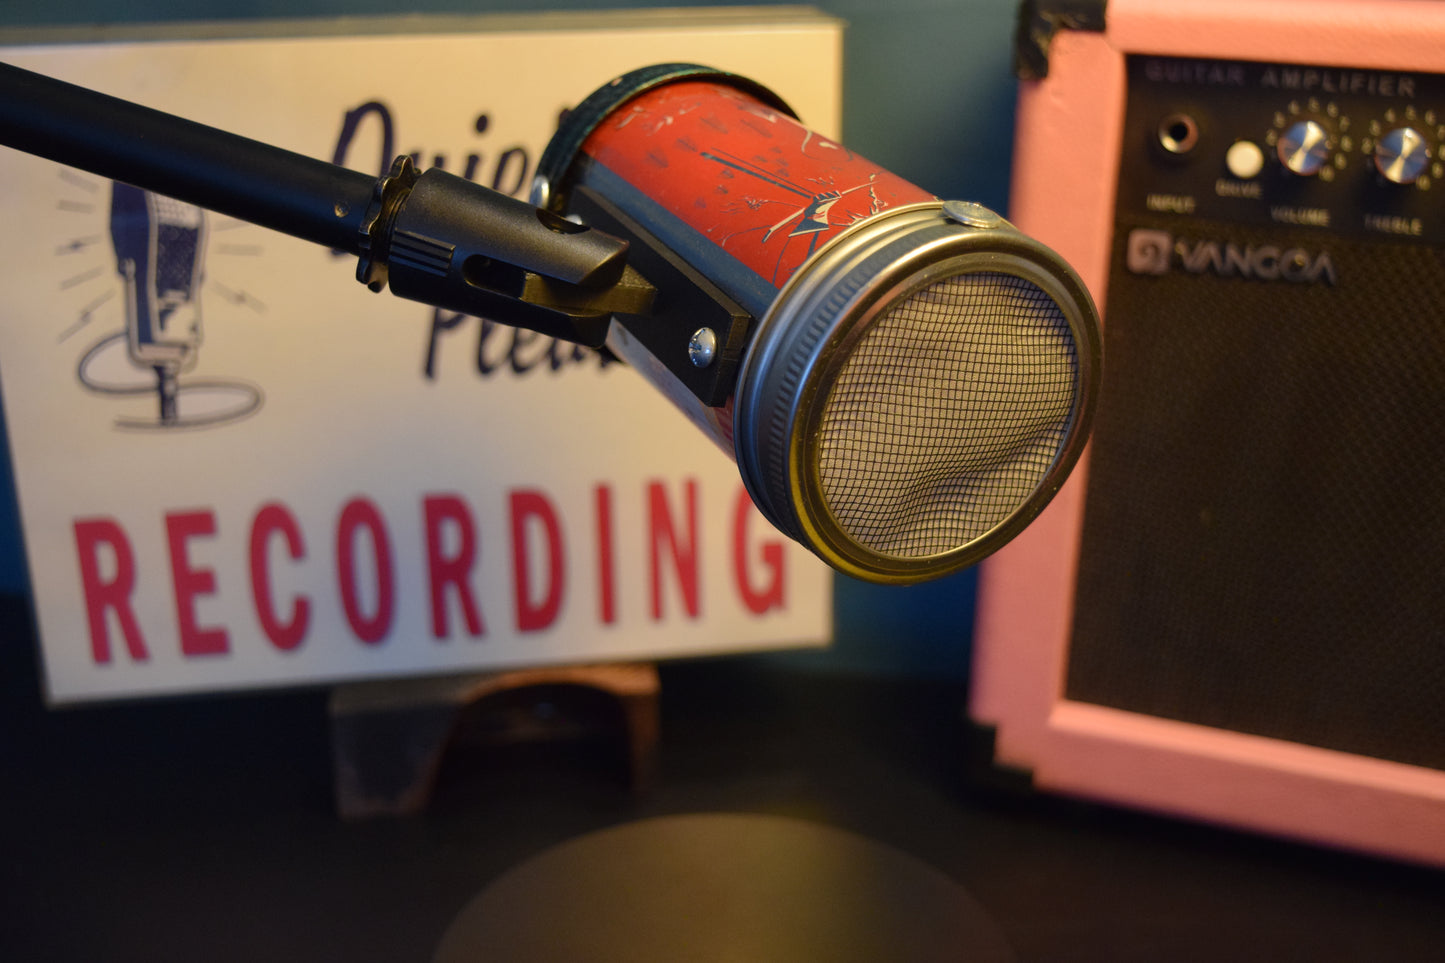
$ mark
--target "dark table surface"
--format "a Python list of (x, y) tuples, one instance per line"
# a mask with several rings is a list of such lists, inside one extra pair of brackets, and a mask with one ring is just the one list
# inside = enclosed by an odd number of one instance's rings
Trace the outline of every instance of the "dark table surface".
[(1445, 960), (1445, 873), (1037, 795), (978, 766), (978, 739), (963, 722), (964, 684), (810, 673), (777, 658), (724, 658), (662, 665), (660, 772), (648, 792), (633, 793), (617, 745), (577, 736), (511, 745), (480, 738), (451, 752), (428, 808), (421, 815), (348, 823), (335, 816), (324, 690), (196, 697), (46, 711), (40, 698), (32, 633), (20, 599), (0, 604), (0, 960), (406, 961), (431, 959), (448, 927), (483, 889), (550, 847), (649, 817), (699, 813), (768, 813), (850, 831), (918, 858), (959, 884), (997, 925), (1020, 960)]

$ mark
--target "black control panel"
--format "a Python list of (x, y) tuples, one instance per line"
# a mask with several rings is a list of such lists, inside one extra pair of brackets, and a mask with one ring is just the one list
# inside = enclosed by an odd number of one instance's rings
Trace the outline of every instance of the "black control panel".
[(1338, 235), (1438, 245), (1445, 244), (1445, 75), (1135, 55), (1128, 58), (1129, 90), (1117, 205), (1119, 214), (1129, 219), (1164, 216), (1319, 230)]

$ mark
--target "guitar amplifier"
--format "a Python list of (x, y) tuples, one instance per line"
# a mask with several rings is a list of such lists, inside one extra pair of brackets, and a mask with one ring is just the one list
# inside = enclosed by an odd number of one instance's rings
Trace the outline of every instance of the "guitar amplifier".
[(1020, 16), (1020, 98), (1010, 219), (1060, 252), (1081, 274), (1104, 311), (1104, 373), (1095, 430), (1079, 470), (1040, 520), (981, 568), (970, 715), (993, 730), (996, 763), (1029, 771), (1037, 788), (1409, 860), (1445, 865), (1445, 4), (1401, 0), (1116, 0), (1026, 4)]

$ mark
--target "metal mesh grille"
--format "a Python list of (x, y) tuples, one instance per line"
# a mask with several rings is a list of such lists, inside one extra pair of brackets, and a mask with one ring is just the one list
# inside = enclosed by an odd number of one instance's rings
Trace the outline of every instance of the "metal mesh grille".
[(158, 223), (199, 230), (203, 219), (202, 209), (195, 205), (159, 194), (153, 194)]
[(898, 558), (920, 558), (954, 550), (987, 533), (1032, 497), (1068, 436), (1078, 379), (1075, 344), (1065, 316), (1053, 299), (1031, 282), (1007, 273), (976, 273), (951, 276), (918, 291), (877, 319), (842, 368), (826, 403), (819, 436), (819, 469), (825, 501), (845, 533), (867, 549)]
[(157, 258), (155, 269), (157, 291), (160, 295), (189, 299), (193, 294), (192, 287), (195, 283), (196, 258), (200, 250), (200, 233), (203, 215), (199, 207), (161, 195), (153, 195), (156, 213), (156, 246)]

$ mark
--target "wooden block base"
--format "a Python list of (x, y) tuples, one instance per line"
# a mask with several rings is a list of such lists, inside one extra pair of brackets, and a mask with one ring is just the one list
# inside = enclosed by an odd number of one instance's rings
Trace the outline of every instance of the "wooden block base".
[[(615, 698), (625, 724), (631, 785), (639, 792), (647, 788), (656, 770), (659, 676), (653, 663), (612, 664), (545, 667), (467, 675), (354, 683), (335, 687), (329, 701), (336, 801), (340, 816), (350, 819), (413, 813), (424, 809), (430, 800), (445, 751), (454, 738), (463, 711), (493, 696), (539, 686), (581, 686)], [(513, 724), (513, 741), (524, 741), (537, 735), (522, 722)]]

